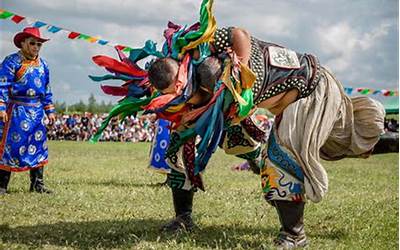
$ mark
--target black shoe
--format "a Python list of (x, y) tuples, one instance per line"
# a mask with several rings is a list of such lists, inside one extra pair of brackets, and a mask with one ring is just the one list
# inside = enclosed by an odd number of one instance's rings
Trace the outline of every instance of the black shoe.
[(4, 195), (7, 194), (7, 189), (9, 181), (11, 176), (11, 172), (3, 170), (0, 169), (0, 195)]
[(274, 241), (275, 248), (280, 250), (281, 249), (283, 250), (301, 248), (307, 246), (308, 242), (307, 243), (307, 238), (305, 234), (294, 236), (296, 235), (291, 235), (285, 232), (281, 232), (278, 237)]
[(43, 193), (47, 194), (51, 194), (54, 192), (50, 189), (49, 189), (43, 185), (35, 185), (35, 186), (31, 184), (30, 191), (31, 192)]
[(192, 208), (193, 204), (194, 190), (189, 191), (180, 189), (172, 189), (173, 202), (174, 206), (175, 214), (175, 218), (171, 221), (163, 226), (162, 225), (161, 231), (165, 232), (174, 233), (181, 231), (190, 231), (194, 229), (195, 225), (192, 219)]
[(38, 168), (30, 170), (30, 177), (31, 183), (30, 188), (30, 192), (44, 193), (49, 194), (53, 193), (54, 192), (46, 187), (45, 187), (43, 175), (43, 168)]
[(277, 249), (293, 249), (297, 248), (304, 247), (308, 244), (304, 228), (303, 218), (304, 216), (304, 208), (305, 202), (277, 201), (272, 201), (272, 203), (276, 208), (280, 219), (281, 227), (279, 235), (274, 242)]
[(7, 189), (1, 188), (0, 189), (0, 195), (6, 195), (7, 193)]
[(191, 217), (191, 215), (179, 215), (172, 220), (166, 224), (162, 226), (161, 231), (171, 233), (176, 233), (181, 231), (192, 232), (195, 227), (195, 225)]

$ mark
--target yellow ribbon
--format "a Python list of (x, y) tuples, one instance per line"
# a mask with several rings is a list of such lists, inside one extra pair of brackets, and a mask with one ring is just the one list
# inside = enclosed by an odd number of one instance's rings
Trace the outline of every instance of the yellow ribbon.
[(185, 105), (185, 103), (181, 103), (181, 104), (175, 106), (171, 106), (165, 110), (168, 112), (173, 113), (179, 112)]
[(252, 88), (253, 85), (256, 79), (256, 76), (254, 72), (246, 65), (240, 62), (239, 61), (240, 67), (241, 81), (242, 85), (241, 83), (242, 88), (247, 89)]
[(207, 6), (207, 10), (209, 18), (208, 23), (208, 25), (205, 31), (202, 36), (198, 39), (189, 43), (189, 44), (182, 48), (182, 49), (179, 55), (181, 56), (186, 53), (186, 51), (190, 50), (195, 48), (202, 43), (209, 42), (211, 42), (214, 37), (214, 34), (217, 28), (216, 24), (216, 20), (212, 12), (212, 10), (213, 0), (210, 0), (210, 1)]
[(233, 84), (232, 80), (231, 79), (231, 71), (232, 65), (231, 61), (228, 61), (226, 65), (222, 76), (222, 80), (223, 82), (231, 93), (235, 101), (236, 101), (243, 105), (247, 105), (247, 103), (240, 95)]

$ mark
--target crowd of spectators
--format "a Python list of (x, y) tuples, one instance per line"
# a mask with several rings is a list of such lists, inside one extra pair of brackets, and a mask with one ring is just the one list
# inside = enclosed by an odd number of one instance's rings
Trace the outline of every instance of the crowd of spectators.
[[(96, 133), (104, 120), (107, 116), (107, 114), (93, 114), (86, 112), (83, 114), (57, 114), (55, 123), (46, 125), (48, 130), (47, 135), (49, 140), (59, 140), (82, 141), (86, 141), (90, 139), (92, 135)], [(100, 138), (100, 141), (129, 142), (149, 142), (153, 140), (156, 132), (156, 126), (155, 117), (152, 115), (145, 115), (136, 117), (131, 116), (124, 119), (122, 122), (116, 117), (112, 119)], [(258, 126), (259, 126), (268, 133), (272, 126), (273, 120), (261, 115), (256, 118)]]
[[(60, 114), (56, 116), (56, 121), (52, 124), (48, 124), (48, 138), (51, 140), (61, 140), (86, 141), (90, 139), (92, 135), (96, 132), (101, 125), (103, 121), (107, 116), (107, 114), (92, 114), (87, 112), (83, 114)], [(126, 118), (121, 122), (118, 118), (113, 118), (110, 123), (104, 131), (99, 141), (132, 142), (147, 142), (152, 141), (155, 134), (156, 126), (153, 117), (149, 115), (145, 116), (135, 117), (131, 116)]]

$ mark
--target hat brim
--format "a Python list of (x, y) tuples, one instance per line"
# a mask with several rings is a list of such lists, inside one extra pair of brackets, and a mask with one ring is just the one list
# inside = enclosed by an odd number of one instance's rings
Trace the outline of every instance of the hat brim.
[(21, 33), (16, 34), (14, 38), (14, 43), (17, 48), (21, 48), (21, 42), (25, 40), (25, 39), (29, 37), (33, 37), (37, 39), (41, 42), (45, 42), (49, 40), (51, 39), (48, 39), (35, 36), (29, 33), (23, 32), (19, 32)]

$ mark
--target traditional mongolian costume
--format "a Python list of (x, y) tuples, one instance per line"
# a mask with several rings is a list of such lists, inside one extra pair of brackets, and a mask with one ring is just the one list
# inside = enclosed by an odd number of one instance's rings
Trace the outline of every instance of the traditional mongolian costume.
[[(56, 111), (52, 102), (52, 94), (49, 83), (49, 69), (47, 64), (43, 59), (38, 57), (32, 60), (26, 59), (21, 52), (17, 52), (6, 57), (0, 66), (0, 111), (6, 111), (8, 116), (8, 121), (4, 122), (0, 120), (0, 136), (1, 140), (0, 149), (0, 188), (6, 189), (9, 181), (11, 172), (30, 171), (31, 181), (31, 191), (44, 187), (43, 178), (43, 168), (48, 161), (47, 134), (45, 119), (45, 112), (47, 115)], [(29, 36), (39, 38), (43, 41), (47, 41), (47, 39), (40, 38), (40, 34), (37, 28), (26, 28), (24, 31), (16, 35), (14, 39), (15, 45), (20, 48), (22, 40)]]
[[(217, 28), (211, 9), (212, 1), (204, 0), (200, 12), (200, 22), (188, 27), (183, 27), (170, 22), (164, 33), (165, 41), (162, 51), (157, 51), (154, 43), (148, 40), (142, 49), (133, 49), (127, 58), (119, 51), (121, 62), (102, 56), (94, 57), (95, 63), (116, 74), (91, 78), (96, 81), (113, 78), (118, 78), (127, 81), (122, 87), (101, 86), (106, 93), (126, 96), (110, 113), (110, 117), (120, 114), (124, 116), (132, 114), (142, 109), (156, 113), (159, 117), (170, 121), (172, 130), (169, 146), (166, 153), (166, 160), (171, 170), (168, 176), (168, 182), (173, 191), (176, 219), (165, 227), (176, 228), (182, 226), (190, 229), (193, 225), (191, 218), (193, 194), (195, 189), (204, 189), (201, 174), (212, 154), (219, 144), (226, 152), (249, 160), (255, 165), (259, 167), (265, 199), (277, 209), (282, 227), (278, 240), (278, 244), (289, 247), (306, 245), (303, 221), (304, 205), (307, 198), (314, 202), (319, 202), (328, 190), (327, 174), (320, 162), (320, 157), (330, 160), (337, 160), (345, 157), (366, 156), (371, 152), (383, 129), (384, 110), (381, 104), (367, 97), (350, 98), (346, 96), (340, 83), (328, 70), (320, 65), (318, 59), (314, 55), (298, 53), (278, 45), (261, 41), (251, 36), (251, 55), (249, 65), (242, 64), (232, 50), (232, 28)], [(163, 95), (150, 86), (145, 69), (138, 68), (137, 61), (149, 55), (160, 57), (172, 57), (180, 62), (174, 94)], [(223, 62), (223, 72), (221, 78), (215, 84), (214, 95), (207, 105), (194, 108), (187, 103), (191, 96), (199, 87), (195, 77), (197, 66), (208, 56), (218, 56)], [(295, 87), (299, 92), (298, 100), (288, 106), (278, 117), (267, 142), (263, 143), (265, 131), (256, 126), (252, 116), (257, 104)], [(196, 48), (200, 54), (200, 59), (193, 59), (191, 51)], [(217, 52), (212, 55), (209, 48), (211, 43)]]

